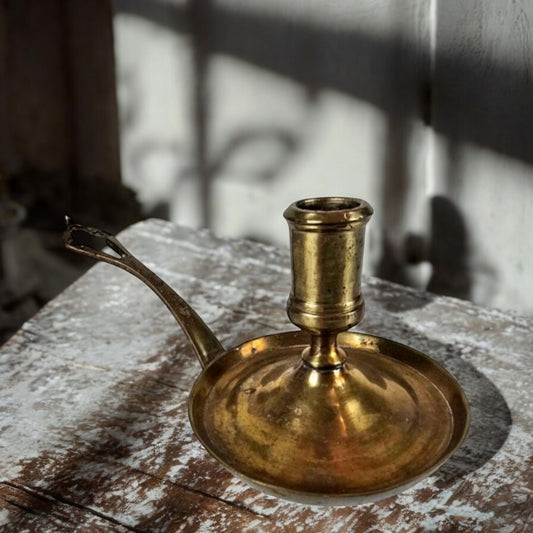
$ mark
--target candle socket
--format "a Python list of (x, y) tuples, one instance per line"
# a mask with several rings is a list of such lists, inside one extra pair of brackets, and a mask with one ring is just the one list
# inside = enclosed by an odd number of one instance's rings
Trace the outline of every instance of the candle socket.
[(366, 224), (373, 213), (371, 206), (363, 200), (352, 198), (328, 197), (301, 200), (290, 205), (284, 213), (289, 225), (290, 233), (292, 284), (287, 306), (288, 318), (296, 325), (312, 335), (311, 347), (304, 355), (304, 360), (315, 367), (333, 367), (342, 364), (344, 358), (336, 349), (336, 334), (347, 330), (360, 322), (364, 314), (364, 302), (361, 292), (361, 278)]

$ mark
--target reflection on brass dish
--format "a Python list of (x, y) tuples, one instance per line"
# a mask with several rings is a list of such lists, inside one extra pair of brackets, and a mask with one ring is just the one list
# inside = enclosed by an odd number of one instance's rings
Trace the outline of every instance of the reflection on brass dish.
[[(361, 293), (361, 273), (365, 226), (373, 212), (368, 203), (359, 199), (331, 197), (308, 199), (293, 203), (285, 212), (291, 235), (292, 287), (287, 306), (289, 319), (302, 330), (256, 338), (226, 351), (201, 319), (180, 296), (126, 250), (112, 234), (69, 223), (63, 239), (69, 249), (115, 265), (139, 277), (163, 300), (187, 335), (203, 368), (189, 396), (189, 417), (195, 433), (207, 450), (225, 467), (251, 485), (271, 495), (307, 504), (344, 505), (374, 501), (400, 492), (439, 468), (461, 444), (468, 430), (470, 413), (467, 401), (456, 380), (431, 358), (409, 347), (386, 339), (347, 331), (362, 319), (365, 305)], [(76, 231), (103, 238), (117, 256), (73, 242)]]

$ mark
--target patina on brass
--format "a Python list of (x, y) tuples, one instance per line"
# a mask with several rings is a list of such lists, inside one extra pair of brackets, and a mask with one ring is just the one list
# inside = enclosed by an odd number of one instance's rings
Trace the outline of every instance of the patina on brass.
[(303, 355), (304, 360), (315, 369), (327, 369), (341, 365), (345, 359), (345, 353), (337, 347), (336, 334), (346, 330), (360, 322), (364, 313), (364, 301), (361, 294), (361, 275), (364, 245), (365, 227), (373, 212), (369, 204), (362, 200), (347, 198), (314, 198), (293, 203), (284, 213), (290, 227), (292, 287), (287, 306), (288, 316), (294, 324), (311, 334), (310, 346)]
[[(226, 351), (198, 315), (173, 290), (135, 258), (113, 236), (96, 229), (70, 224), (65, 234), (66, 247), (123, 268), (148, 284), (163, 300), (187, 334), (203, 368), (190, 393), (189, 418), (196, 435), (210, 453), (229, 470), (252, 485), (272, 495), (308, 504), (352, 504), (373, 501), (398, 493), (438, 468), (461, 445), (469, 425), (469, 408), (465, 396), (454, 378), (431, 358), (411, 348), (383, 338), (346, 331), (361, 320), (365, 308), (361, 292), (361, 274), (365, 227), (373, 211), (365, 201), (351, 198), (314, 198), (293, 203), (285, 212), (291, 232), (292, 286), (287, 307), (289, 319), (303, 330), (256, 338)], [(104, 238), (116, 256), (73, 242), (76, 230)]]

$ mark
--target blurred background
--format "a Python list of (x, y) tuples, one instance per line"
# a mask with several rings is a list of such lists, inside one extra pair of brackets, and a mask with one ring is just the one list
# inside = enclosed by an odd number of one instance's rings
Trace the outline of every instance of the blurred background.
[(154, 216), (192, 227), (208, 227), (218, 235), (251, 239), (287, 247), (288, 233), (282, 212), (290, 203), (303, 197), (345, 195), (365, 198), (376, 210), (368, 229), (364, 272), (407, 285), (527, 315), (532, 315), (533, 209), (533, 3), (526, 0), (312, 0), (285, 2), (278, 0), (3, 0), (0, 4), (0, 329), (4, 338), (90, 266), (78, 257), (63, 251), (60, 238), (67, 212), (77, 221), (117, 231), (138, 220)]

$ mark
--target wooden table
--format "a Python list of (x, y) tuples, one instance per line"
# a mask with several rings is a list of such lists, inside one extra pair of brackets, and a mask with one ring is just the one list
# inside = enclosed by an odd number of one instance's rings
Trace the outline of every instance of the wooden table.
[[(533, 532), (533, 321), (455, 300), (419, 292), (368, 277), (363, 285), (368, 314), (359, 329), (406, 343), (431, 355), (455, 375), (472, 403), (472, 428), (463, 446), (439, 471), (404, 493), (374, 504), (332, 508), (303, 506), (268, 497), (238, 481), (206, 453), (193, 434), (187, 419), (187, 394), (201, 369), (184, 337), (161, 302), (135, 278), (109, 265), (99, 263), (31, 320), (0, 350), (0, 528), (1, 532), (127, 532), (213, 531), (288, 532)], [(243, 241), (221, 240), (204, 231), (195, 231), (152, 219), (128, 228), (120, 237), (136, 255), (180, 291), (228, 347), (251, 337), (293, 328), (284, 314), (290, 276), (288, 251)]]

